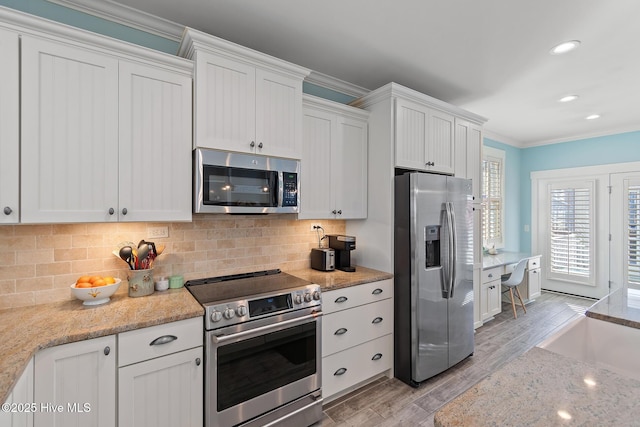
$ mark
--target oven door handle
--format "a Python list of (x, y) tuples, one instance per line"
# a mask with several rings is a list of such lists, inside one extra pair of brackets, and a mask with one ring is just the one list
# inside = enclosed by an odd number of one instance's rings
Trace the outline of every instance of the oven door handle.
[(233, 340), (250, 338), (254, 336), (261, 335), (273, 330), (280, 330), (286, 327), (291, 327), (306, 323), (310, 320), (317, 318), (323, 314), (319, 312), (301, 317), (278, 322), (274, 324), (259, 327), (227, 335), (219, 336), (212, 335), (213, 344), (223, 344), (228, 341)]

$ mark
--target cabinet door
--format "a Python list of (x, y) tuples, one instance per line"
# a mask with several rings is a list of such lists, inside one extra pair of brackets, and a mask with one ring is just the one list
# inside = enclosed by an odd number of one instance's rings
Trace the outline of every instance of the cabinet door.
[(119, 62), (119, 107), (119, 220), (124, 221), (191, 221), (191, 151), (191, 79), (183, 75), (149, 66), (125, 62)]
[(541, 296), (541, 271), (538, 267), (537, 269), (529, 270), (527, 274), (528, 293), (527, 298), (529, 301)]
[(19, 136), (19, 40), (16, 33), (0, 30), (0, 54), (3, 63), (0, 67), (0, 211), (0, 224), (18, 223), (19, 219), (19, 149), (20, 145)]
[(332, 156), (332, 141), (337, 140), (337, 131), (335, 115), (328, 112), (305, 107), (303, 117), (303, 152), (301, 164), (301, 206), (298, 219), (331, 219), (335, 217), (332, 213), (333, 206), (331, 178), (333, 173)]
[(251, 142), (255, 142), (255, 114), (256, 110), (255, 77), (255, 67), (250, 65), (198, 51), (195, 57), (194, 88), (195, 105), (194, 114), (194, 146), (208, 148), (213, 148), (244, 152), (252, 152)]
[(256, 96), (255, 131), (256, 135), (255, 146), (256, 153), (281, 157), (300, 159), (302, 154), (302, 80), (288, 77), (261, 69), (256, 69)]
[(338, 219), (363, 219), (367, 217), (367, 148), (368, 144), (367, 125), (366, 121), (343, 117), (338, 117), (337, 123), (339, 137), (332, 154), (332, 166), (333, 190), (335, 194), (335, 207)]
[(396, 134), (395, 149), (395, 167), (419, 170), (427, 170), (426, 161), (426, 142), (428, 135), (429, 113), (429, 109), (423, 105), (406, 100), (400, 99), (396, 99), (396, 123), (395, 130)]
[(39, 351), (35, 356), (35, 374), (34, 401), (41, 405), (47, 405), (45, 409), (39, 409), (34, 415), (34, 427), (56, 427), (79, 426), (112, 427), (116, 425), (116, 336), (108, 336), (52, 347)]
[(429, 171), (439, 172), (449, 174), (453, 174), (455, 169), (454, 164), (455, 157), (454, 146), (454, 116), (446, 113), (435, 110), (429, 110), (428, 121), (428, 135), (425, 162)]
[(483, 321), (492, 317), (501, 312), (501, 298), (500, 291), (501, 289), (500, 280), (494, 281), (482, 284), (481, 316)]
[[(5, 402), (9, 404), (25, 405), (35, 402), (33, 390), (33, 359), (31, 359), (24, 371), (16, 383), (11, 393)], [(13, 427), (24, 427), (33, 426), (33, 411), (26, 411), (16, 410), (15, 412), (2, 410), (0, 413), (0, 426)], [(34, 409), (40, 409), (38, 404)], [(17, 407), (13, 409), (19, 409)]]
[(116, 211), (118, 204), (118, 60), (95, 52), (33, 37), (22, 36), (21, 171), (21, 219), (26, 223), (49, 222), (94, 222), (117, 221)]
[(188, 350), (130, 365), (119, 369), (118, 406), (118, 421), (120, 426), (153, 427), (172, 427), (176, 426), (193, 427), (203, 427), (203, 365), (202, 347)]

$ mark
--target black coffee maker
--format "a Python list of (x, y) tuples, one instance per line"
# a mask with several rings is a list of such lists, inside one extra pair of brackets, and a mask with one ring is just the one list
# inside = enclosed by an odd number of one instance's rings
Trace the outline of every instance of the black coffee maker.
[(335, 250), (335, 268), (347, 272), (356, 272), (355, 267), (351, 267), (350, 252), (356, 249), (356, 239), (354, 236), (340, 235), (327, 235), (329, 239), (329, 247)]

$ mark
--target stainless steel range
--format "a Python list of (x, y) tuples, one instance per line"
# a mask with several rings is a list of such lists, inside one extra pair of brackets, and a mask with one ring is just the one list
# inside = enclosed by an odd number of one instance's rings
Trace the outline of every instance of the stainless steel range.
[(319, 286), (277, 270), (273, 270), (188, 281), (185, 286), (205, 309), (205, 427), (309, 426), (322, 418), (321, 370), (321, 292)]

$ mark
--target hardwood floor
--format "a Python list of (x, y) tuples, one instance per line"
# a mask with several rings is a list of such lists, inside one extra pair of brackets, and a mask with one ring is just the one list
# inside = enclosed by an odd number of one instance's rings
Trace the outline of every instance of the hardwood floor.
[(514, 319), (510, 304), (503, 303), (502, 312), (494, 319), (476, 330), (474, 355), (445, 372), (424, 382), (419, 388), (413, 388), (394, 378), (382, 378), (333, 402), (328, 403), (324, 408), (324, 417), (319, 427), (348, 426), (433, 426), (433, 414), (442, 406), (490, 374), (536, 345), (566, 324), (584, 313), (595, 301), (558, 294), (543, 292), (541, 297), (526, 306), (527, 313), (523, 314), (522, 309), (518, 307), (518, 318)]

